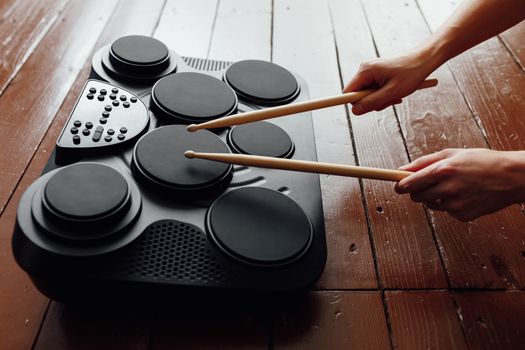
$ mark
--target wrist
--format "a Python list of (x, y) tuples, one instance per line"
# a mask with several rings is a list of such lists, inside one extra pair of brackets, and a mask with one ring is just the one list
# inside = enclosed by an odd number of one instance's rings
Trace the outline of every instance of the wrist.
[(525, 151), (513, 151), (508, 153), (510, 154), (507, 170), (511, 177), (512, 181), (516, 184), (515, 197), (515, 202), (525, 202)]
[(444, 52), (445, 51), (442, 46), (439, 42), (432, 41), (428, 41), (423, 45), (416, 49), (415, 55), (420, 62), (424, 70), (429, 74), (433, 72), (447, 61), (447, 57)]

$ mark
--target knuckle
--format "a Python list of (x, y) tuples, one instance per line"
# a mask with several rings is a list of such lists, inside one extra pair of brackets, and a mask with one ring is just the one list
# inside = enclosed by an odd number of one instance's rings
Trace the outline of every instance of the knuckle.
[(452, 177), (457, 174), (458, 169), (452, 164), (449, 162), (445, 162), (437, 166), (434, 170), (436, 174), (437, 175), (442, 178), (448, 178)]

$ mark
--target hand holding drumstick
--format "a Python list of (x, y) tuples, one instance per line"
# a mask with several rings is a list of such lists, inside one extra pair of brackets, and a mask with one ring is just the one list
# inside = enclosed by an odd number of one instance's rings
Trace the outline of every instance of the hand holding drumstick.
[[(189, 159), (198, 158), (234, 164), (297, 171), (319, 173), (392, 181), (398, 181), (411, 174), (411, 172), (396, 170), (372, 168), (298, 160), (293, 160), (259, 156), (247, 155), (212, 153), (199, 153), (189, 150), (185, 154)], [(188, 131), (193, 132), (202, 129), (217, 128), (237, 125), (269, 119), (337, 105), (356, 102), (371, 94), (375, 90), (364, 90), (315, 100), (301, 102), (234, 115), (195, 125), (188, 126)], [(429, 88), (437, 85), (437, 79), (429, 79), (422, 83), (419, 89)]]

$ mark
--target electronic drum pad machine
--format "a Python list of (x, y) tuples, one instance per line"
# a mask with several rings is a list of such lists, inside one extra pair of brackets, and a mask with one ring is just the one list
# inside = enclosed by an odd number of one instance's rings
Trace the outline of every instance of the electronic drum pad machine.
[(211, 120), (233, 114), (308, 99), (307, 87), (302, 79), (279, 65), (259, 60), (247, 60), (234, 63), (203, 59), (182, 57), (158, 40), (142, 36), (125, 36), (98, 50), (92, 60), (91, 79), (87, 81), (61, 133), (43, 174), (24, 193), (19, 204), (12, 244), (16, 262), (27, 272), (38, 289), (50, 298), (65, 302), (98, 299), (147, 296), (154, 298), (164, 293), (173, 297), (178, 292), (215, 294), (260, 293), (271, 295), (287, 295), (307, 289), (320, 277), (326, 262), (326, 246), (319, 176), (315, 174), (238, 166), (184, 157), (184, 151), (239, 153), (316, 161), (316, 152), (311, 113), (222, 129), (187, 132), (186, 125)]

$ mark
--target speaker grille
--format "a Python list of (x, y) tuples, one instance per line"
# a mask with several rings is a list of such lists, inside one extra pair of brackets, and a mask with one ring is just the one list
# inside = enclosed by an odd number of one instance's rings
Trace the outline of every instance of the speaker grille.
[(183, 60), (192, 68), (204, 71), (216, 71), (221, 70), (227, 67), (232, 64), (230, 62), (215, 60), (206, 59), (189, 57), (183, 57)]
[(190, 284), (197, 282), (199, 283), (227, 285), (239, 280), (235, 274), (219, 264), (209, 248), (209, 244), (203, 232), (194, 226), (171, 220), (163, 220), (150, 225), (130, 250), (125, 255), (123, 263), (118, 270), (129, 278), (147, 280), (153, 279), (165, 282), (174, 282)]

